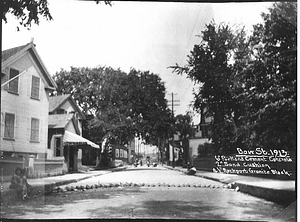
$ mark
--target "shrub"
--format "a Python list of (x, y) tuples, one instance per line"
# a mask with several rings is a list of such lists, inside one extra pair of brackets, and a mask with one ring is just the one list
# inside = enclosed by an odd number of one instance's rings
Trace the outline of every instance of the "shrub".
[(214, 144), (209, 143), (205, 143), (203, 144), (199, 144), (198, 149), (198, 156), (201, 157), (211, 157), (215, 155), (215, 151), (213, 145)]

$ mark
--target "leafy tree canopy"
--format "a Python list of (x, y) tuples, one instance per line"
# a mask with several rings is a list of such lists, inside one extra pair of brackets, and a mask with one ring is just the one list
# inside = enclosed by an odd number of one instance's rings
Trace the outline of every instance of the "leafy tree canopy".
[(251, 134), (253, 140), (248, 142), (253, 146), (258, 144), (266, 148), (274, 149), (275, 148), (279, 149), (294, 150), (296, 146), (296, 109), (297, 53), (297, 3), (293, 2), (278, 2), (270, 9), (270, 13), (261, 14), (265, 23), (256, 25), (251, 39), (251, 43), (253, 47), (253, 51), (252, 55), (253, 59), (244, 72), (245, 77), (247, 80), (245, 97), (253, 107), (249, 107), (248, 112), (249, 125), (252, 133)]
[[(53, 19), (50, 13), (48, 6), (48, 0), (3, 0), (1, 5), (2, 11), (2, 20), (7, 23), (7, 14), (11, 14), (17, 18), (19, 22), (20, 25), (24, 27), (29, 28), (31, 27), (32, 23), (39, 25), (40, 20), (40, 16), (41, 16), (47, 20), (51, 20)], [(105, 1), (103, 2), (107, 5), (111, 5), (111, 1)], [(98, 4), (102, 1), (96, 0), (94, 1)], [(19, 30), (19, 27), (16, 28)]]
[(175, 117), (175, 129), (179, 136), (180, 141), (181, 140), (184, 140), (195, 136), (195, 129), (192, 123), (192, 117), (190, 113), (186, 113), (185, 115), (180, 114)]
[[(232, 64), (236, 53), (241, 52), (245, 47), (245, 34), (244, 30), (235, 31), (225, 24), (218, 25), (213, 22), (208, 24), (202, 34), (203, 38), (199, 45), (195, 45), (193, 50), (188, 57), (188, 63), (185, 67), (174, 66), (174, 71), (179, 74), (186, 73), (188, 77), (198, 84), (198, 88), (194, 92), (194, 108), (199, 111), (200, 111), (204, 104), (206, 108), (206, 115), (213, 117), (212, 131), (211, 135), (213, 142), (221, 152), (225, 152), (223, 148), (227, 148), (226, 152), (231, 152), (228, 147), (236, 146), (238, 140), (234, 138), (234, 119), (238, 119), (240, 114), (240, 101), (235, 98), (235, 93), (234, 89), (239, 87), (236, 83), (236, 77), (235, 66)], [(239, 56), (243, 58), (244, 54)]]
[(188, 64), (182, 67), (177, 65), (170, 67), (178, 74), (185, 74), (196, 83), (198, 87), (194, 93), (194, 108), (199, 111), (203, 105), (206, 111), (205, 116), (212, 117), (211, 130), (211, 138), (215, 150), (221, 154), (234, 153), (236, 146), (251, 149), (260, 145), (265, 148), (294, 150), (296, 146), (296, 83), (297, 23), (296, 2), (280, 2), (274, 4), (268, 13), (262, 13), (263, 23), (255, 25), (252, 34), (248, 37), (243, 29), (234, 29), (225, 24), (218, 25), (211, 21), (202, 33), (202, 40), (200, 44), (195, 46), (188, 58)]
[(128, 144), (130, 140), (139, 135), (148, 142), (154, 143), (157, 136), (166, 137), (170, 123), (171, 113), (167, 106), (167, 101), (165, 98), (165, 87), (158, 75), (148, 72), (144, 72), (133, 69), (127, 74), (119, 69), (116, 70), (110, 67), (99, 67), (94, 68), (79, 68), (71, 67), (71, 71), (62, 70), (55, 75), (54, 78), (58, 86), (57, 90), (57, 94), (71, 94), (86, 115), (91, 115), (93, 116), (89, 123), (89, 131), (94, 140), (100, 142), (104, 136), (109, 137), (113, 143), (122, 144)]

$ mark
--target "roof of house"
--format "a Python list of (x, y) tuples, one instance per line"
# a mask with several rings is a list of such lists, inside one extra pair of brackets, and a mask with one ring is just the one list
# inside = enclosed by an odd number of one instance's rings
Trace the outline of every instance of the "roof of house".
[(6, 61), (8, 59), (16, 54), (30, 44), (29, 42), (28, 44), (12, 48), (2, 51), (2, 62)]
[(81, 119), (85, 119), (85, 117), (72, 97), (71, 94), (64, 94), (66, 95), (61, 95), (49, 97), (49, 112), (51, 112), (55, 111), (55, 110), (60, 108), (66, 101), (69, 101), (73, 106), (73, 107), (80, 116)]
[(73, 113), (69, 113), (65, 114), (52, 114), (48, 116), (48, 129), (62, 129), (66, 130), (67, 126), (69, 123), (73, 123), (73, 125), (77, 133), (80, 134), (80, 126), (78, 125), (78, 121), (75, 120), (75, 114)]
[(33, 42), (28, 43), (28, 44), (12, 48), (2, 51), (2, 57), (1, 55), (2, 69), (8, 66), (17, 60), (22, 56), (28, 51), (33, 58), (36, 62), (36, 64), (41, 72), (42, 76), (43, 75), (46, 82), (46, 88), (49, 89), (54, 90), (57, 86), (55, 82), (46, 68), (40, 57), (37, 52), (33, 43)]
[(49, 112), (53, 112), (54, 110), (58, 108), (72, 95), (68, 94), (65, 94), (67, 95), (62, 95), (49, 97)]
[(100, 146), (94, 143), (89, 140), (74, 133), (70, 132), (66, 130), (64, 134), (63, 141), (64, 145), (71, 145), (69, 146), (76, 145), (74, 146), (81, 145), (86, 145), (90, 146), (94, 148), (100, 148)]
[(48, 118), (48, 128), (65, 128), (67, 125), (72, 119), (74, 114), (72, 113), (68, 114), (57, 114), (49, 115)]

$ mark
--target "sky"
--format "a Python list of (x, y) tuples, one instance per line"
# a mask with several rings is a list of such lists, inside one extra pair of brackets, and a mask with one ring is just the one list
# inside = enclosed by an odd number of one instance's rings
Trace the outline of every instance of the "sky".
[[(193, 99), (192, 91), (195, 86), (186, 76), (176, 75), (169, 67), (178, 64), (182, 66), (186, 64), (187, 57), (195, 44), (199, 44), (201, 40), (201, 33), (207, 24), (214, 20), (217, 24), (224, 22), (230, 25), (244, 26), (247, 30), (252, 31), (252, 25), (262, 22), (260, 12), (267, 12), (272, 2), (238, 3), (191, 3), (183, 2), (179, 3), (171, 2), (113, 2), (111, 7), (103, 3), (97, 4), (91, 1), (57, 0), (49, 0), (49, 9), (53, 19), (52, 21), (41, 20), (39, 25), (33, 24), (30, 30), (21, 27), (17, 32), (18, 21), (13, 16), (7, 16), (9, 23), (2, 23), (2, 50), (29, 43), (33, 37), (38, 53), (49, 72), (52, 76), (61, 69), (69, 70), (71, 66), (78, 67), (87, 67), (108, 66), (128, 72), (132, 68), (143, 71), (149, 71), (160, 76), (166, 87), (167, 92), (166, 97), (171, 101), (171, 93), (176, 101), (174, 108), (175, 115), (183, 114), (192, 109), (189, 105)], [(198, 124), (200, 120), (199, 115), (195, 114), (193, 123)]]

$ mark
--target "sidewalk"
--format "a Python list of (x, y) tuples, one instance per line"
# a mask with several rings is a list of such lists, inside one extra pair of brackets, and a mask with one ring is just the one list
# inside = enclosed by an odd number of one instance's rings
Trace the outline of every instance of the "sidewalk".
[[(109, 173), (120, 170), (122, 170), (126, 167), (118, 167), (120, 168), (115, 168), (103, 170), (96, 170), (84, 172), (69, 173), (64, 175), (41, 178), (35, 179), (29, 179), (27, 180), (29, 184), (33, 187), (33, 195), (41, 195), (51, 193), (54, 187), (64, 185), (86, 179)], [(4, 199), (6, 201), (8, 200), (12, 200), (16, 198), (17, 198), (15, 190), (9, 189), (10, 183), (11, 182), (2, 182), (1, 185), (1, 202), (2, 204)]]
[[(230, 185), (232, 188), (244, 193), (250, 194), (250, 195), (268, 200), (274, 202), (286, 205), (293, 203), (297, 198), (295, 190), (296, 184), (294, 180), (282, 181), (284, 180), (269, 179), (250, 176), (245, 176), (233, 174), (216, 173), (212, 172), (202, 171), (197, 170), (196, 176), (224, 183)], [(168, 166), (164, 165), (165, 168), (169, 169), (183, 172), (187, 172), (187, 169), (182, 167), (176, 166), (174, 169), (172, 166)]]

